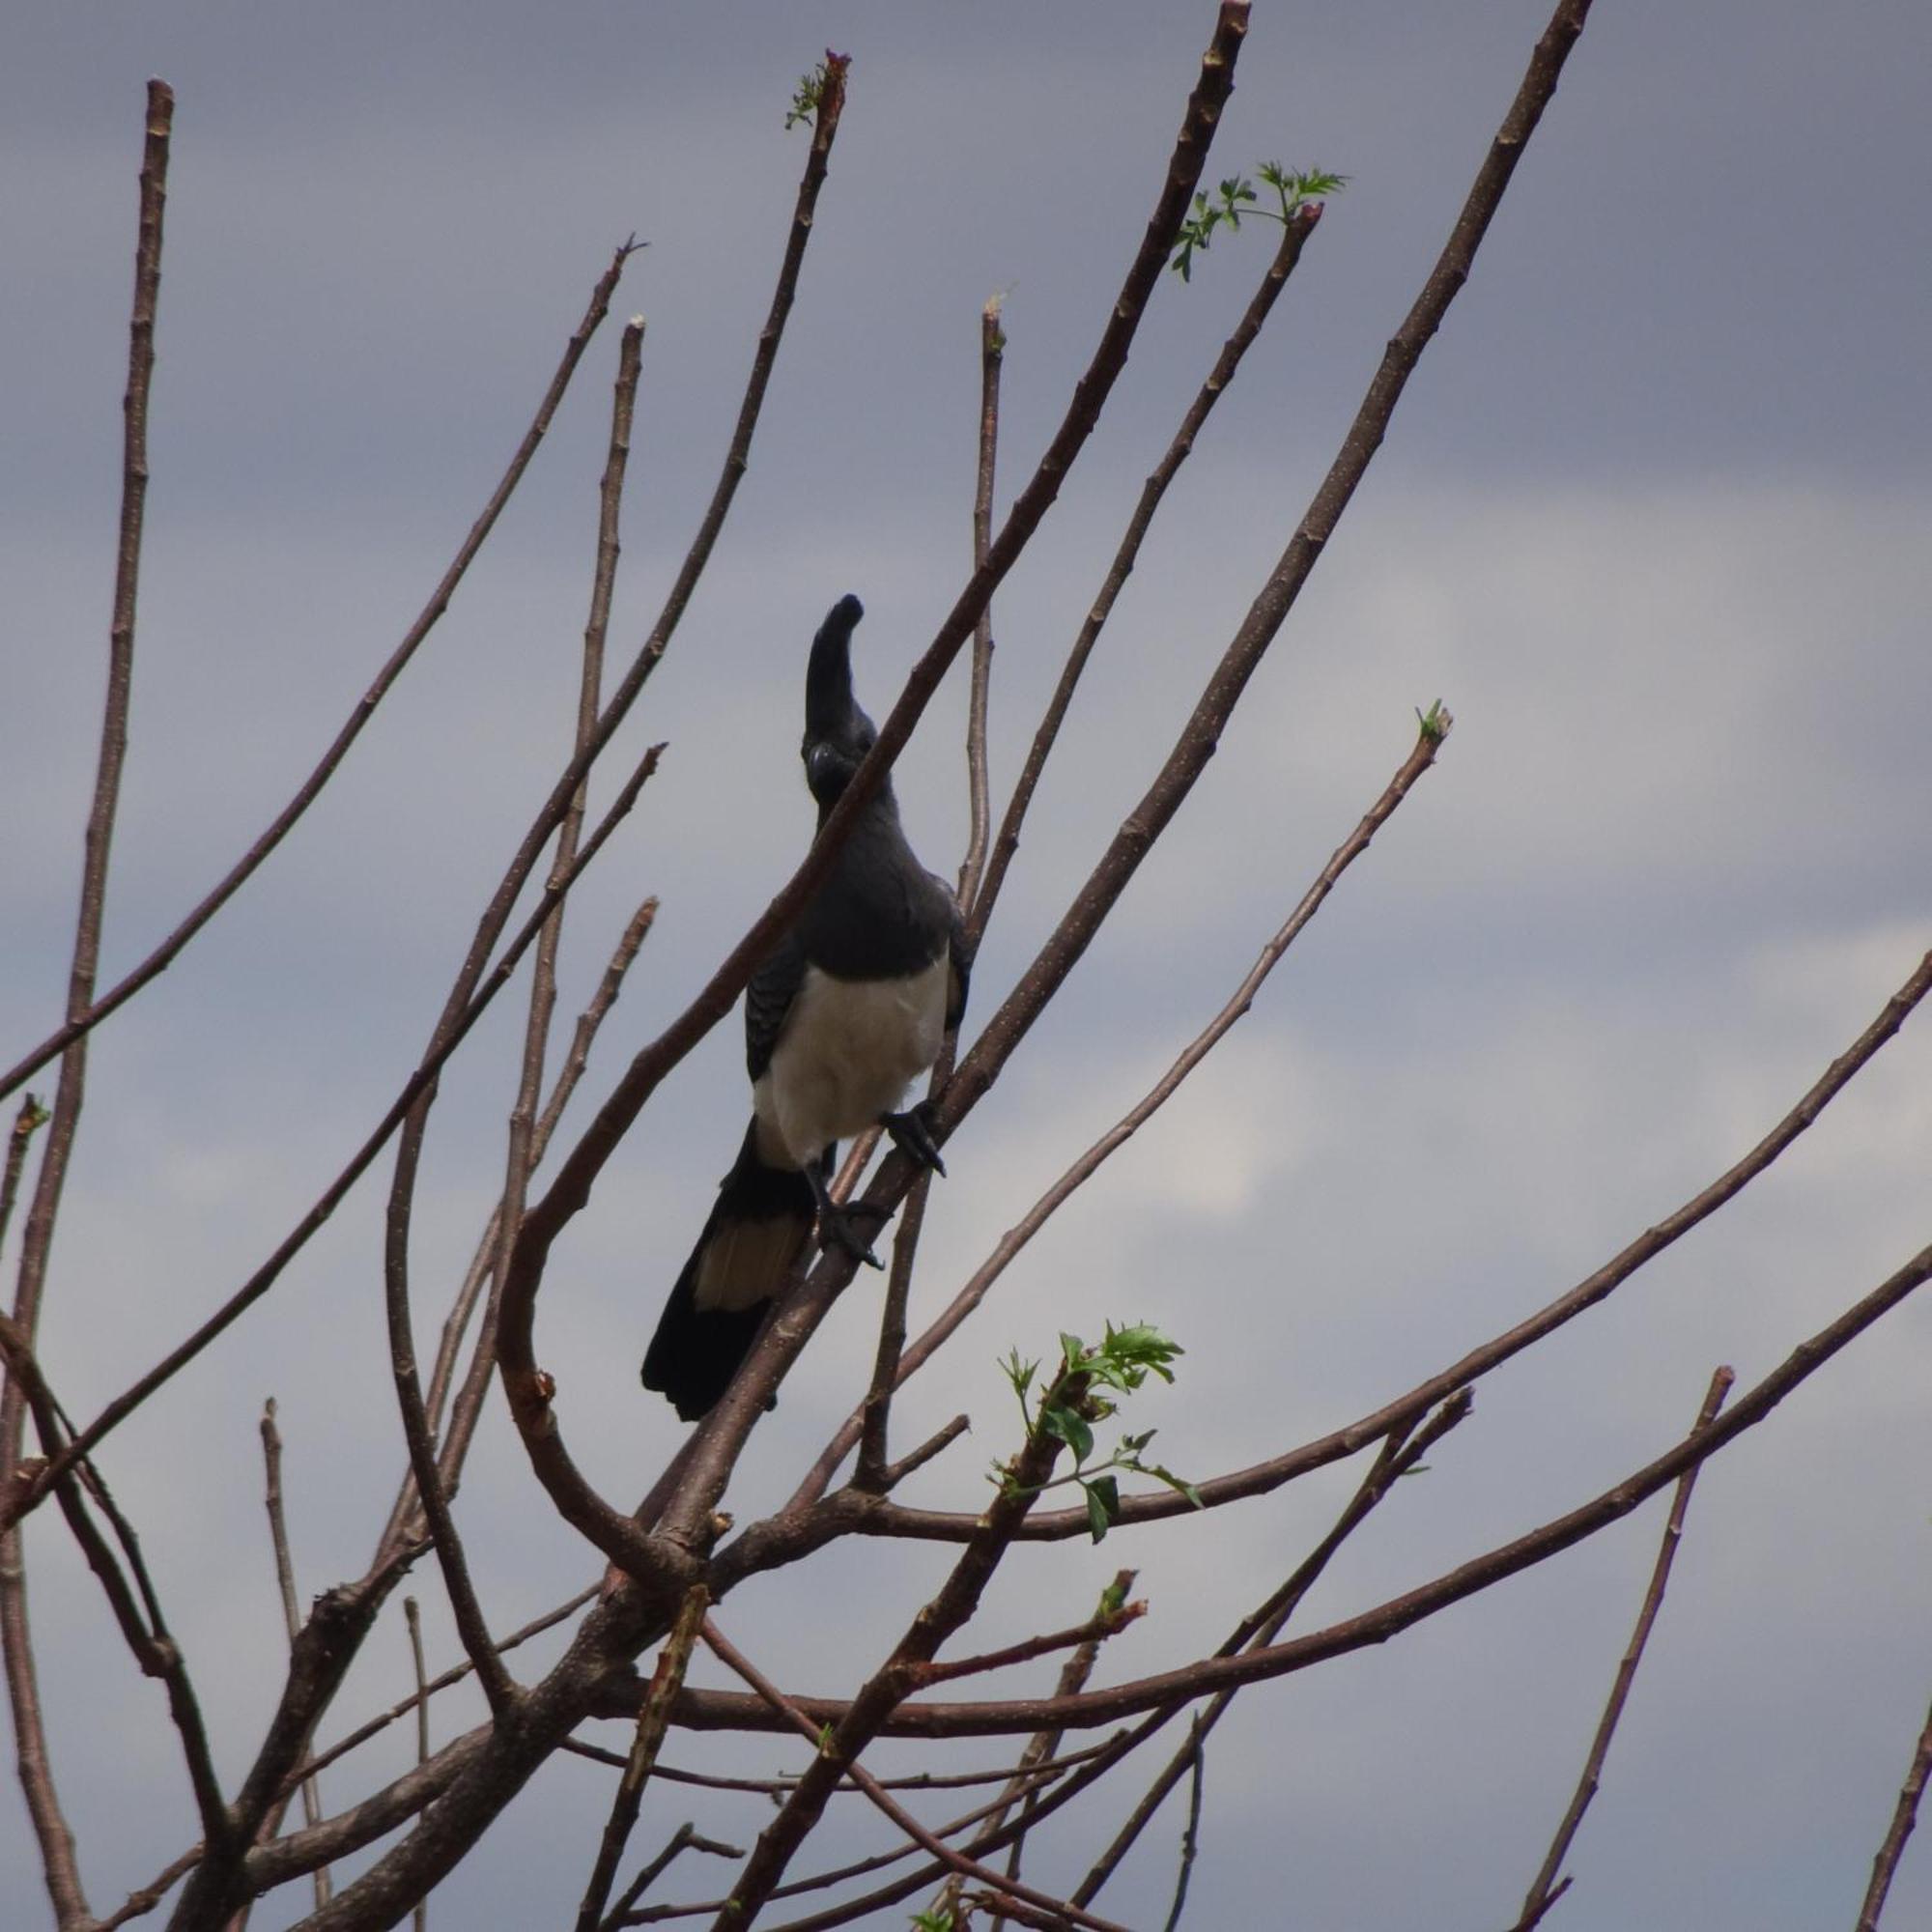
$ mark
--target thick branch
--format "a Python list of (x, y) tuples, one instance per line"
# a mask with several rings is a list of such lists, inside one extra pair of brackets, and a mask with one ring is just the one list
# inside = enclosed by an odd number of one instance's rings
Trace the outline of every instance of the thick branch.
[[(884, 1728), (887, 1734), (933, 1737), (1010, 1734), (1052, 1726), (1089, 1727), (1117, 1720), (1176, 1697), (1190, 1698), (1291, 1673), (1390, 1638), (1430, 1616), (1549, 1558), (1611, 1524), (1767, 1417), (1784, 1398), (1932, 1277), (1932, 1247), (1927, 1247), (1797, 1350), (1719, 1417), (1597, 1497), (1523, 1535), (1365, 1612), (1307, 1636), (1068, 1698), (957, 1705), (919, 1701), (898, 1706)], [(768, 1728), (753, 1700), (687, 1690), (674, 1720), (697, 1727)], [(815, 1722), (838, 1721), (852, 1707), (835, 1700), (794, 1698)], [(896, 1505), (864, 1501), (867, 1514), (895, 1514)]]

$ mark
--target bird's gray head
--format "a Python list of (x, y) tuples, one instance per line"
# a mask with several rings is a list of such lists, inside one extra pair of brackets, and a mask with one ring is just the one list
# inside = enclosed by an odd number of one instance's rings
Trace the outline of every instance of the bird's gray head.
[(823, 811), (835, 805), (876, 738), (874, 724), (858, 703), (854, 695), (850, 654), (852, 634), (865, 612), (858, 597), (848, 593), (834, 606), (816, 634), (811, 646), (806, 687), (806, 724), (801, 749), (809, 788)]

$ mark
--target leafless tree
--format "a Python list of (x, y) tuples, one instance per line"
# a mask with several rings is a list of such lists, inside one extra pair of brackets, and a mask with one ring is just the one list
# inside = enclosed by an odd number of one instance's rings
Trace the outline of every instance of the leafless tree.
[[(949, 1344), (1045, 1222), (1166, 1102), (1246, 1011), (1275, 964), (1433, 764), (1451, 725), (1438, 706), (1373, 803), (1220, 1007), (1149, 1093), (1041, 1194), (921, 1334), (908, 1327), (925, 1183), (899, 1154), (862, 1146), (838, 1182), (897, 1232), (870, 1381), (773, 1514), (735, 1524), (722, 1510), (742, 1450), (799, 1353), (854, 1273), (836, 1246), (804, 1262), (734, 1385), (634, 1506), (600, 1493), (572, 1456), (534, 1328), (549, 1255), (668, 1073), (732, 1009), (752, 973), (822, 875), (951, 668), (970, 644), (970, 846), (958, 878), (972, 931), (985, 930), (1083, 672), (1168, 488), (1273, 309), (1322, 218), (1322, 203), (1285, 193), (1280, 240), (1233, 332), (1138, 500), (996, 825), (985, 742), (994, 594), (1042, 523), (1126, 364), (1143, 315), (1196, 201), (1247, 29), (1248, 0), (1222, 0), (1141, 241), (1062, 423), (1002, 522), (992, 517), (1003, 339), (996, 303), (983, 324), (975, 565), (844, 800), (781, 893), (681, 1012), (609, 1081), (588, 1125), (552, 1148), (656, 907), (646, 899), (625, 929), (558, 1065), (552, 1065), (559, 934), (570, 889), (598, 856), (656, 769), (653, 748), (593, 825), (585, 783), (672, 641), (750, 461), (845, 104), (846, 64), (829, 55), (800, 98), (811, 143), (768, 317), (714, 494), (666, 604), (639, 649), (605, 664), (642, 328), (622, 332), (572, 749), (478, 922), (473, 942), (414, 1067), (361, 1147), (258, 1269), (155, 1365), (83, 1424), (58, 1400), (59, 1369), (36, 1350), (50, 1254), (95, 1029), (163, 972), (273, 854), (430, 633), (531, 460), (620, 283), (629, 243), (599, 279), (518, 453), (441, 581), (314, 770), (223, 880), (118, 984), (97, 984), (110, 844), (127, 737), (173, 96), (157, 81), (148, 99), (106, 709), (64, 1021), (5, 1074), (8, 1094), (57, 1066), (51, 1108), (20, 1104), (6, 1160), (0, 1236), (37, 1151), (11, 1316), (0, 1318), (0, 1635), (25, 1804), (59, 1932), (100, 1932), (164, 1907), (182, 1930), (241, 1925), (257, 1899), (307, 1878), (312, 1932), (395, 1924), (488, 1838), (516, 1793), (563, 1751), (610, 1762), (615, 1789), (598, 1840), (554, 1895), (581, 1930), (707, 1918), (718, 1928), (779, 1922), (798, 1932), (923, 1908), (923, 1923), (1109, 1927), (1095, 1901), (1167, 1794), (1191, 1782), (1190, 1823), (1172, 1910), (1178, 1922), (1195, 1855), (1208, 1742), (1235, 1696), (1368, 1647), (1576, 1545), (1676, 1488), (1662, 1557), (1576, 1798), (1518, 1922), (1540, 1923), (1569, 1883), (1563, 1867), (1658, 1607), (1696, 1471), (1932, 1275), (1931, 1247), (1797, 1343), (1786, 1360), (1728, 1400), (1724, 1369), (1690, 1429), (1619, 1482), (1405, 1593), (1321, 1629), (1288, 1632), (1303, 1599), (1340, 1548), (1471, 1411), (1475, 1384), (1617, 1291), (1769, 1169), (1879, 1052), (1932, 985), (1931, 955), (1760, 1141), (1696, 1195), (1545, 1307), (1346, 1426), (1226, 1473), (1121, 1486), (1141, 1467), (1092, 1460), (1092, 1426), (1166, 1359), (1137, 1329), (1048, 1363), (1023, 1398), (991, 1500), (967, 1478), (952, 1511), (910, 1507), (896, 1498), (911, 1473), (955, 1442), (964, 1417), (895, 1431), (898, 1393)], [(271, 1408), (263, 1420), (270, 1513), (291, 1633), (286, 1680), (238, 1779), (222, 1777), (186, 1661), (106, 1479), (116, 1429), (271, 1292), (354, 1182), (393, 1149), (384, 1253), (390, 1366), (410, 1464), (366, 1567), (302, 1611), (278, 1484), (282, 1450)], [(1581, 33), (1590, 0), (1559, 0), (1437, 259), (1394, 334), (1327, 472), (1190, 710), (1176, 722), (1171, 752), (1033, 960), (969, 1039), (948, 1044), (932, 1092), (939, 1139), (984, 1103), (1199, 779), (1380, 444), (1406, 383), (1473, 267), (1492, 217)], [(1018, 1545), (1155, 1522), (1275, 1492), (1353, 1458), (1361, 1479), (1331, 1529), (1208, 1656), (1175, 1656), (1163, 1669), (1096, 1683), (1109, 1640), (1144, 1614), (1124, 1571), (1092, 1615), (976, 1655), (965, 1640), (1001, 1561)], [(62, 1795), (28, 1621), (25, 1520), (51, 1502), (102, 1590), (139, 1670), (160, 1681), (200, 1837), (122, 1904), (91, 1905)], [(415, 1352), (410, 1222), (440, 1074), (529, 956), (526, 1026), (513, 1080), (504, 1176), (425, 1376)], [(885, 1655), (839, 1660), (852, 1690), (833, 1700), (781, 1688), (725, 1634), (732, 1593), (848, 1538), (941, 1543), (953, 1553)], [(545, 1618), (501, 1637), (473, 1580), (450, 1508), (483, 1406), (498, 1375), (534, 1483), (609, 1571)], [(412, 1599), (406, 1599), (417, 1690), (318, 1748), (353, 1664), (408, 1575), (435, 1561), (465, 1660), (431, 1676)], [(1021, 1851), (1065, 1806), (1104, 1780), (1121, 1823), (1084, 1880), (1065, 1897), (1022, 1876)], [(739, 1781), (681, 1772), (663, 1758), (680, 1729), (798, 1734), (811, 1749), (795, 1776)], [(688, 1825), (624, 1877), (642, 1795), (652, 1779), (724, 1788), (721, 1806), (762, 1793), (770, 1808), (747, 1848), (742, 1809)], [(880, 1813), (892, 1849), (860, 1863), (805, 1872), (801, 1861), (834, 1797), (857, 1793)], [(1006, 1740), (996, 1773), (954, 1774), (937, 1749), (917, 1777), (881, 1778), (864, 1761), (881, 1738)], [(319, 1773), (336, 1784), (367, 1740), (406, 1718), (416, 1721), (416, 1761), (398, 1776), (365, 1775), (352, 1803), (318, 1798)], [(1859, 1923), (1876, 1922), (1912, 1821), (1929, 1749), (1921, 1739)], [(976, 1698), (960, 1680), (1060, 1659), (1058, 1682), (1041, 1695)], [(432, 1700), (473, 1674), (488, 1715), (432, 1748)], [(726, 1873), (682, 1904), (646, 1901), (693, 1851)], [(541, 1630), (577, 1620), (557, 1661), (526, 1681), (518, 1648)], [(578, 1735), (591, 1719), (634, 1725), (629, 1750), (613, 1757)], [(915, 1814), (911, 1793), (978, 1785), (936, 1824)], [(687, 1685), (700, 1646), (741, 1682), (734, 1691)], [(1130, 1783), (1145, 1747), (1166, 1735), (1159, 1769)], [(388, 1836), (346, 1884), (328, 1872)]]

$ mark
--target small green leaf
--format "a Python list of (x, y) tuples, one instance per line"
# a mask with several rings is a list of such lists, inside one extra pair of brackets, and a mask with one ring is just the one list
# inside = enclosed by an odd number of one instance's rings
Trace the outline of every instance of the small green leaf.
[(1144, 1471), (1182, 1495), (1197, 1509), (1205, 1507), (1202, 1496), (1196, 1486), (1159, 1465), (1151, 1465)]
[(1093, 1432), (1087, 1422), (1071, 1409), (1059, 1405), (1050, 1405), (1041, 1411), (1040, 1424), (1047, 1433), (1066, 1444), (1072, 1450), (1077, 1463), (1085, 1461), (1093, 1450)]
[(1104, 1501), (1098, 1492), (1098, 1484), (1085, 1485), (1085, 1495), (1090, 1530), (1093, 1541), (1096, 1544), (1103, 1541), (1112, 1520)]

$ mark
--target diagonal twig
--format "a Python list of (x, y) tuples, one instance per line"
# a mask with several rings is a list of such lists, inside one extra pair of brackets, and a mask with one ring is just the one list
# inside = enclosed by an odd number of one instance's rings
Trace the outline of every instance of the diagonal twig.
[(744, 1856), (743, 1849), (697, 1834), (692, 1821), (685, 1821), (659, 1854), (643, 1866), (603, 1921), (604, 1932), (614, 1932), (614, 1928), (640, 1922), (639, 1918), (629, 1916), (634, 1906), (685, 1849), (698, 1850), (714, 1856), (736, 1860)]
[[(1420, 1430), (1399, 1429), (1388, 1435), (1357, 1489), (1328, 1532), (1269, 1598), (1239, 1624), (1214, 1654), (1225, 1658), (1274, 1642), (1342, 1547), (1406, 1476), (1423, 1468), (1423, 1460), (1442, 1438), (1467, 1419), (1474, 1398), (1466, 1388), (1436, 1411)], [(1074, 1892), (1077, 1900), (1090, 1902), (1107, 1883), (1183, 1775), (1188, 1773), (1208, 1737), (1234, 1702), (1234, 1690), (1219, 1693), (1191, 1720), (1189, 1740), (1171, 1757)], [(1162, 1728), (1185, 1708), (1184, 1700), (1174, 1700), (1151, 1713), (1135, 1735), (1136, 1744)]]
[[(1052, 1896), (1005, 1878), (945, 1844), (894, 1800), (862, 1765), (851, 1759), (843, 1769), (895, 1827), (952, 1870), (987, 1886), (994, 1893), (1057, 1914), (1059, 1922), (1098, 1932), (1123, 1932), (1123, 1928), (1074, 1908)], [(806, 1738), (818, 1744), (820, 1731), (707, 1620), (702, 1635), (707, 1646)], [(736, 1914), (728, 1909), (720, 1915), (721, 1927), (739, 1918), (748, 1924), (758, 1899), (743, 1882), (732, 1899), (742, 1901)]]
[(624, 1848), (637, 1820), (643, 1791), (668, 1729), (672, 1704), (681, 1686), (710, 1601), (701, 1582), (687, 1592), (669, 1634), (661, 1647), (647, 1691), (639, 1707), (634, 1737), (576, 1920), (577, 1932), (597, 1932)]
[(1899, 1859), (1915, 1827), (1918, 1804), (1932, 1770), (1932, 1714), (1928, 1714), (1927, 1723), (1921, 1733), (1886, 1837), (1874, 1859), (1872, 1875), (1854, 1932), (1878, 1932), (1880, 1918)]
[[(995, 1833), (1004, 1825), (1007, 1808), (1014, 1802), (1021, 1802), (1021, 1817), (1008, 1853), (1005, 1875), (1015, 1880), (1019, 1875), (1027, 1835), (1038, 1807), (1041, 1792), (1038, 1784), (1028, 1784), (1017, 1775), (1006, 1792), (1000, 1809), (992, 1815), (988, 1830)], [(1064, 1664), (1054, 1690), (1056, 1695), (1070, 1695), (1084, 1689), (1099, 1657), (1098, 1641), (1088, 1641), (1072, 1654)], [(1057, 1757), (1062, 1734), (1048, 1727), (1035, 1733), (1024, 1748), (1020, 1762), (1022, 1770)], [(1132, 1569), (1119, 1570), (1102, 1597), (1102, 1603), (1125, 1603), (1138, 1574)], [(991, 1932), (999, 1932), (1000, 1919), (996, 1915)]]
[[(1530, 1887), (1514, 1932), (1533, 1932), (1570, 1881), (1557, 1882), (1559, 1870), (1599, 1785), (1602, 1770), (1665, 1591), (1700, 1464), (1691, 1464), (1679, 1479), (1644, 1601), (1590, 1747), (1579, 1781), (1544, 1861)], [(1734, 1370), (1722, 1365), (1714, 1373), (1691, 1433), (1710, 1427), (1735, 1379)]]
[[(864, 1421), (854, 1482), (861, 1488), (882, 1493), (887, 1463), (890, 1406), (905, 1337), (910, 1283), (930, 1189), (931, 1174), (923, 1172), (912, 1185), (896, 1231), (871, 1381), (863, 1405)], [(987, 753), (988, 698), (992, 659), (991, 598), (981, 608), (974, 629), (966, 743), (969, 816), (968, 847), (957, 879), (955, 900), (962, 913), (971, 905), (984, 865), (990, 817)], [(995, 295), (983, 306), (980, 319), (981, 385), (973, 519), (973, 569), (984, 570), (990, 546), (992, 502), (996, 474), (1001, 374), (1007, 341), (1001, 323), (1002, 297)], [(927, 1097), (942, 1091), (956, 1062), (957, 1037), (948, 1037), (928, 1079)], [(862, 1159), (856, 1147), (848, 1192), (869, 1156), (869, 1146)]]
[[(292, 1646), (299, 1633), (301, 1620), (287, 1525), (281, 1474), (283, 1448), (273, 1397), (266, 1400), (260, 1425), (265, 1465), (265, 1505), (270, 1528), (272, 1549), (288, 1639)], [(312, 1775), (301, 1781), (299, 1789), (304, 1824), (313, 1828), (323, 1817), (318, 1777)], [(312, 1876), (317, 1906), (326, 1904), (332, 1892), (327, 1865), (321, 1865)], [(265, 1835), (273, 1835), (277, 1814), (272, 1812)]]
[(1190, 1792), (1188, 1814), (1182, 1836), (1180, 1858), (1173, 1900), (1163, 1932), (1177, 1932), (1182, 1914), (1198, 1847), (1205, 1780), (1205, 1751), (1200, 1719), (1191, 1723), (1188, 1752), (1191, 1762)]

